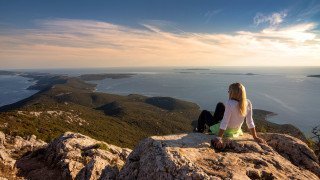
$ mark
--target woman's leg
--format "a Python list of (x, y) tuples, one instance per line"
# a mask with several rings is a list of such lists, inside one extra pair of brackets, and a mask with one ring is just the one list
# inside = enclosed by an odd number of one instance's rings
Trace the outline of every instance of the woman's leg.
[(225, 109), (225, 105), (221, 102), (220, 102), (218, 103), (217, 103), (215, 111), (213, 117), (213, 123), (212, 125), (219, 123), (223, 118)]
[(213, 117), (212, 114), (208, 111), (207, 110), (203, 110), (200, 114), (198, 120), (197, 130), (195, 131), (199, 132), (203, 132), (205, 129), (205, 125), (207, 124), (208, 126), (212, 126), (211, 125), (213, 121)]

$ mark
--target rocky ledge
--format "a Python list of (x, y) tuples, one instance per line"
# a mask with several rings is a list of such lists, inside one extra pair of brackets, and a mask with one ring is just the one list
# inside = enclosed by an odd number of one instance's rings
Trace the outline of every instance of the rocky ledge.
[[(44, 143), (43, 141), (37, 140), (35, 136), (27, 139), (23, 139), (19, 137), (12, 138), (1, 133), (1, 138), (0, 157), (1, 161), (0, 166), (0, 178), (15, 179), (45, 179), (49, 180), (68, 179), (115, 179), (124, 164), (127, 157), (131, 151), (130, 149), (122, 148), (99, 141), (93, 139), (78, 133), (67, 132), (54, 140), (49, 144)], [(30, 150), (23, 153), (16, 154), (24, 149)], [(18, 142), (14, 140), (18, 138)]]
[(319, 179), (320, 175), (319, 163), (313, 151), (303, 142), (288, 135), (271, 133), (258, 134), (266, 140), (268, 144), (257, 144), (248, 134), (236, 139), (225, 139), (225, 149), (216, 150), (211, 147), (209, 143), (213, 136), (197, 133), (163, 136), (154, 136), (141, 141), (132, 152), (128, 149), (114, 146), (77, 133), (68, 132), (57, 138), (48, 144), (31, 136), (25, 139), (18, 137), (7, 136), (0, 132), (0, 179), (311, 179)]
[(254, 141), (250, 135), (246, 134), (240, 138), (231, 140), (226, 140), (226, 145), (224, 149), (219, 151), (211, 148), (209, 143), (212, 136), (196, 133), (165, 136), (156, 136), (148, 138), (139, 143), (138, 145), (129, 156), (125, 165), (119, 175), (119, 179), (242, 179), (319, 179), (320, 175), (320, 168), (316, 156), (312, 150), (308, 148), (306, 144), (296, 138), (282, 134), (266, 133), (259, 135), (266, 140), (268, 144), (259, 144)]

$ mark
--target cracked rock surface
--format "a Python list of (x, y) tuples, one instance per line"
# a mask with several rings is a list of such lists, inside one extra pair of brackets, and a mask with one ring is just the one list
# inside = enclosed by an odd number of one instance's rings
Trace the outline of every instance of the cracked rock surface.
[[(49, 180), (70, 179), (115, 179), (124, 163), (131, 150), (126, 148), (122, 148), (100, 141), (98, 141), (89, 137), (78, 133), (67, 132), (65, 133), (48, 144), (42, 141), (36, 140), (34, 135), (29, 139), (24, 139), (20, 137), (13, 138), (13, 144), (5, 140), (4, 146), (0, 151), (0, 158), (4, 157), (5, 158), (1, 163), (5, 165), (0, 170), (0, 177), (10, 179), (45, 179)], [(21, 156), (15, 156), (14, 152), (22, 151), (24, 149), (28, 149)], [(0, 144), (3, 144), (3, 138), (1, 138)], [(2, 153), (3, 149), (7, 153), (3, 155)], [(0, 133), (0, 138), (3, 134)]]
[(318, 160), (313, 151), (302, 141), (289, 135), (272, 133), (259, 133), (260, 137), (266, 140), (267, 144), (257, 144), (248, 133), (238, 138), (225, 139), (225, 149), (219, 150), (210, 147), (210, 140), (215, 136), (198, 133), (162, 136), (152, 136), (141, 141), (133, 151), (126, 148), (122, 148), (96, 140), (82, 134), (69, 132), (65, 133), (48, 144), (32, 136), (26, 138), (9, 136), (0, 132), (0, 179), (46, 179), (50, 180), (69, 179), (91, 180), (98, 179), (187, 179), (305, 179), (311, 180), (320, 178), (320, 169)]
[(238, 138), (225, 140), (226, 146), (224, 149), (219, 151), (211, 148), (209, 143), (213, 136), (199, 133), (186, 134), (163, 136), (154, 136), (141, 141), (129, 156), (125, 165), (119, 175), (119, 179), (311, 179), (319, 179), (320, 173), (320, 168), (316, 157), (313, 151), (304, 143), (298, 139), (287, 135), (282, 134), (268, 133), (260, 134), (260, 136), (266, 140), (268, 144), (257, 144), (248, 133)]

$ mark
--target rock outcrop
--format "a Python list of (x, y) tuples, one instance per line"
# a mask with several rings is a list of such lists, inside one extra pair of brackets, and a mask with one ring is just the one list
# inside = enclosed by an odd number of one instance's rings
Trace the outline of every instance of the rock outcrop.
[(61, 179), (115, 179), (124, 164), (127, 157), (131, 151), (130, 149), (122, 148), (99, 141), (93, 139), (78, 133), (67, 132), (53, 141), (45, 148), (33, 152), (17, 161), (16, 166), (20, 171), (20, 175), (29, 179), (50, 179), (54, 180)]
[(247, 134), (238, 138), (225, 140), (225, 148), (221, 150), (214, 149), (209, 145), (213, 136), (197, 133), (163, 136), (154, 136), (141, 141), (131, 153), (130, 149), (122, 148), (96, 140), (78, 133), (67, 132), (48, 144), (32, 136), (25, 138), (8, 136), (0, 132), (0, 179), (71, 179), (89, 180), (100, 179), (195, 179), (311, 179), (319, 179), (320, 175), (319, 163), (314, 153), (305, 143), (298, 139), (285, 134), (265, 133), (259, 134), (268, 144), (258, 144)]
[(17, 175), (18, 170), (15, 166), (17, 158), (18, 159), (25, 154), (29, 152), (35, 151), (46, 146), (45, 142), (41, 140), (39, 140), (33, 135), (24, 139), (23, 138), (19, 136), (13, 137), (14, 136), (5, 135), (4, 133), (0, 132), (0, 178), (7, 179), (23, 179), (20, 177), (15, 176)]
[(74, 133), (68, 132), (57, 138), (49, 144), (37, 139), (34, 135), (24, 139), (18, 136), (16, 137), (7, 136), (0, 131), (0, 179), (50, 179), (54, 180), (61, 179), (115, 179), (124, 164), (127, 157), (131, 151), (130, 149), (122, 148), (99, 141), (93, 139), (78, 133)]
[(226, 140), (226, 147), (222, 150), (216, 150), (210, 147), (210, 140), (213, 136), (197, 133), (163, 136), (154, 136), (141, 141), (129, 156), (125, 165), (118, 176), (119, 179), (311, 179), (319, 179), (320, 175), (320, 168), (316, 157), (312, 150), (307, 147), (307, 145), (298, 139), (287, 135), (270, 133), (259, 134), (266, 140), (268, 144), (258, 144), (248, 134), (236, 139)]

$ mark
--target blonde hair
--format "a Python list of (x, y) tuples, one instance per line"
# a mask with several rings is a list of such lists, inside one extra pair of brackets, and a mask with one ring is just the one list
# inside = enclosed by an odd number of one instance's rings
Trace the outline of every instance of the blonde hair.
[(242, 116), (246, 116), (247, 112), (247, 103), (246, 92), (245, 88), (242, 84), (237, 82), (238, 83), (234, 83), (229, 86), (229, 99), (237, 100), (239, 103), (239, 109), (240, 113)]

